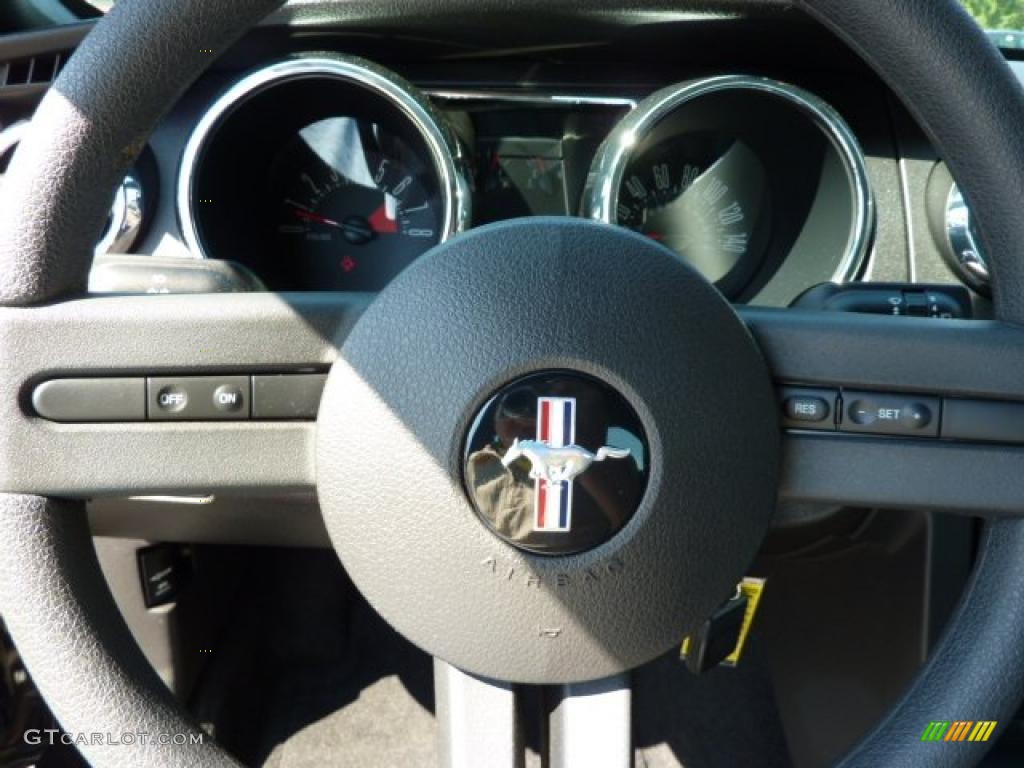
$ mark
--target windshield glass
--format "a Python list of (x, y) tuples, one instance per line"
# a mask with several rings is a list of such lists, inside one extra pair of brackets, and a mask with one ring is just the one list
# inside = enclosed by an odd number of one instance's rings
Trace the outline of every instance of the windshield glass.
[[(1024, 49), (1024, 0), (960, 0), (971, 15), (976, 19), (980, 26), (989, 32), (993, 42), (1003, 48)], [(94, 17), (111, 9), (117, 0), (12, 0), (16, 2), (36, 8), (36, 13), (45, 13), (49, 23), (64, 23), (76, 19)], [(13, 1), (0, 0), (0, 4)]]
[[(988, 30), (1024, 30), (1024, 0), (961, 0), (966, 8), (975, 18), (982, 27)], [(115, 0), (83, 0), (89, 5), (101, 11), (108, 11), (114, 4)]]
[(984, 29), (989, 30), (994, 42), (1005, 48), (1017, 48), (1024, 47), (1024, 41), (1019, 34), (999, 35), (1000, 32), (1014, 33), (1024, 31), (1024, 0), (961, 0), (966, 8)]

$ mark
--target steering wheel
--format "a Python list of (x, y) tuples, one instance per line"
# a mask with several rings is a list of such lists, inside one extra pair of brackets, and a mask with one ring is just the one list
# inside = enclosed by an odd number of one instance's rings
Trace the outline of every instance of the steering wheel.
[[(991, 743), (966, 742), (941, 751), (919, 739), (929, 720), (1009, 720), (1024, 691), (1024, 520), (1020, 519), (1023, 453), (1015, 447), (830, 435), (779, 434), (775, 382), (1013, 400), (1024, 398), (1024, 216), (1024, 95), (1000, 56), (954, 0), (798, 0), (794, 4), (831, 29), (875, 68), (927, 131), (970, 201), (994, 276), (995, 322), (934, 320), (731, 307), (708, 283), (653, 242), (616, 228), (572, 219), (523, 220), (474, 230), (432, 250), (376, 297), (335, 294), (83, 297), (92, 250), (112, 190), (158, 120), (213, 58), (279, 3), (275, 0), (123, 0), (88, 36), (44, 99), (10, 169), (0, 205), (0, 608), (30, 672), (64, 729), (72, 733), (184, 734), (184, 744), (90, 740), (79, 749), (95, 767), (235, 765), (177, 704), (144, 659), (110, 598), (92, 548), (82, 500), (99, 494), (263, 491), (315, 487), (341, 561), (370, 603), (405, 636), (437, 658), (438, 712), (446, 760), (457, 765), (515, 765), (513, 683), (564, 685), (551, 728), (552, 765), (628, 764), (630, 753), (628, 671), (672, 647), (729, 596), (759, 547), (777, 498), (950, 511), (988, 517), (974, 574), (944, 636), (899, 703), (842, 762), (843, 766), (974, 765)], [(495, 394), (540, 370), (612, 392), (643, 433), (644, 487), (618, 529), (583, 551), (537, 552), (495, 532), (475, 515), (465, 489), (465, 444)], [(332, 365), (317, 423), (54, 424), (31, 415), (32, 386), (48, 377), (285, 370)], [(504, 0), (450, 0), (429, 9), (507, 13)], [(623, 459), (602, 453), (603, 468)]]

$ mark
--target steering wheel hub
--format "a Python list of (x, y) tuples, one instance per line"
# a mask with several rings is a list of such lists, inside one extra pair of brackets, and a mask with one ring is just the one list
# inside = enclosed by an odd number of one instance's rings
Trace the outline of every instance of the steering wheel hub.
[(779, 441), (775, 401), (765, 363), (746, 329), (714, 287), (664, 248), (636, 234), (598, 224), (568, 219), (533, 219), (483, 227), (430, 251), (382, 292), (349, 335), (327, 383), (318, 420), (318, 489), (329, 532), (347, 570), (370, 603), (416, 644), (464, 669), (496, 679), (553, 684), (595, 678), (626, 670), (668, 649), (734, 591), (765, 533), (775, 501)]

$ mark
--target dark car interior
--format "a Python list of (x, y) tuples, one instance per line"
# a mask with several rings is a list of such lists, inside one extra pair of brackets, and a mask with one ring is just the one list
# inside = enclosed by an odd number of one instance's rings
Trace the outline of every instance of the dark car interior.
[(507, 1), (5, 0), (0, 22), (0, 766), (50, 768), (85, 766), (428, 766), (465, 767), (1010, 766), (1024, 761), (1024, 254), (1024, 31), (987, 29), (955, 0)]

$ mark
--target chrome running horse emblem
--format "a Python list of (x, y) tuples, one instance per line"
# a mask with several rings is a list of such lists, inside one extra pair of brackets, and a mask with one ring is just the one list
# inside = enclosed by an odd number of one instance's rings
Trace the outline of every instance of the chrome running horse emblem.
[(522, 441), (517, 438), (502, 460), (503, 465), (507, 467), (521, 457), (526, 457), (531, 464), (530, 477), (536, 480), (543, 480), (553, 486), (558, 486), (572, 481), (587, 470), (593, 463), (611, 459), (623, 459), (630, 455), (629, 449), (619, 449), (607, 446), (602, 447), (593, 453), (577, 445), (568, 445), (561, 447), (551, 447), (545, 441), (527, 440)]
[(604, 447), (593, 453), (575, 444), (576, 428), (576, 399), (569, 397), (542, 397), (537, 400), (538, 414), (536, 440), (515, 440), (501, 461), (506, 468), (520, 457), (528, 459), (531, 465), (530, 476), (534, 481), (534, 531), (571, 532), (572, 520), (574, 479), (586, 471), (594, 462), (612, 458), (626, 458), (630, 450)]

